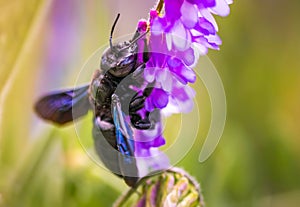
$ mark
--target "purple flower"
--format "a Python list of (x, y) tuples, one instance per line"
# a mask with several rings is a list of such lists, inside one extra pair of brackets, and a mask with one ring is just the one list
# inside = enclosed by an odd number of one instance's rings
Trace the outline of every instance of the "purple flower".
[[(144, 72), (144, 78), (149, 83), (155, 82), (155, 87), (159, 88), (165, 91), (164, 96), (168, 95), (169, 99), (168, 104), (163, 108), (167, 108), (170, 103), (170, 99), (179, 95), (177, 89), (187, 87), (186, 84), (195, 82), (196, 76), (192, 68), (198, 60), (198, 54), (205, 55), (209, 48), (215, 49), (219, 49), (219, 45), (221, 44), (221, 40), (217, 34), (218, 28), (212, 14), (224, 16), (229, 14), (229, 4), (233, 2), (230, 0), (165, 0), (165, 9), (163, 17), (157, 12), (153, 10), (150, 13), (150, 29), (151, 33), (150, 40), (151, 58), (147, 63)], [(157, 95), (151, 95), (148, 99), (152, 99), (150, 102), (161, 97), (162, 92)], [(162, 108), (163, 104), (159, 104), (156, 108)], [(182, 108), (182, 111), (189, 111), (187, 110)]]
[(148, 174), (149, 172), (154, 171), (165, 169), (170, 166), (168, 157), (162, 152), (158, 148), (165, 144), (165, 140), (163, 136), (163, 129), (161, 119), (155, 123), (154, 128), (149, 130), (134, 130), (135, 144), (135, 154), (137, 161), (139, 171), (139, 175), (142, 177)]
[[(150, 42), (151, 58), (147, 63), (144, 72), (144, 78), (149, 83), (155, 82), (155, 87), (165, 91), (165, 93), (161, 92), (150, 96), (146, 106), (150, 111), (154, 108), (164, 108), (169, 106), (161, 103), (155, 105), (154, 101), (163, 97), (164, 103), (168, 102), (166, 96), (171, 97), (176, 97), (174, 88), (182, 87), (187, 84), (195, 82), (196, 78), (195, 72), (192, 69), (198, 58), (197, 54), (203, 55), (207, 53), (208, 48), (219, 49), (221, 41), (217, 34), (218, 28), (214, 19), (212, 13), (221, 15), (225, 15), (229, 13), (228, 3), (232, 3), (230, 1), (220, 0), (165, 0), (165, 12), (163, 16), (153, 9), (150, 13), (150, 32), (151, 30)], [(188, 111), (184, 109), (182, 111)]]
[[(144, 107), (138, 113), (143, 117), (148, 113), (153, 111), (158, 108), (161, 112), (169, 115), (173, 113), (186, 113), (191, 111), (193, 107), (193, 99), (195, 95), (194, 90), (187, 84), (196, 82), (196, 75), (193, 68), (197, 62), (200, 55), (204, 55), (208, 52), (208, 48), (218, 50), (222, 42), (219, 36), (217, 35), (218, 27), (212, 14), (223, 16), (229, 15), (230, 10), (228, 4), (232, 4), (232, 0), (164, 0), (164, 12), (153, 10), (150, 11), (150, 19), (148, 23), (144, 20), (141, 20), (138, 25), (139, 31), (146, 32), (147, 28), (150, 28), (149, 49), (150, 58), (144, 70), (144, 79), (145, 83), (137, 90), (141, 93), (149, 84), (154, 88), (150, 96), (146, 99)], [(150, 130), (136, 130), (135, 135), (137, 138), (136, 142), (137, 156), (153, 155), (153, 148), (159, 147), (165, 143), (162, 133), (162, 125), (160, 119), (155, 123), (155, 127)], [(139, 48), (144, 48), (144, 40), (138, 40)], [(143, 51), (139, 51), (139, 59), (142, 60)]]

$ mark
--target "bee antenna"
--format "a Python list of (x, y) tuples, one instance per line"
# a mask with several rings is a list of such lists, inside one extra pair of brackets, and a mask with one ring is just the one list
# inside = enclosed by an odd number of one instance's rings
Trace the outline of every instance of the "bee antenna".
[(136, 38), (132, 40), (131, 45), (130, 43), (130, 47), (132, 45), (145, 36), (149, 31), (147, 31), (145, 32)]
[(129, 48), (135, 43), (146, 35), (149, 31), (146, 31), (146, 32), (142, 34), (136, 38), (131, 41), (129, 45), (121, 50), (119, 51), (121, 51), (125, 50)]
[(109, 42), (111, 50), (113, 50), (112, 38), (115, 27), (120, 16), (120, 14), (119, 12), (113, 24), (110, 35)]

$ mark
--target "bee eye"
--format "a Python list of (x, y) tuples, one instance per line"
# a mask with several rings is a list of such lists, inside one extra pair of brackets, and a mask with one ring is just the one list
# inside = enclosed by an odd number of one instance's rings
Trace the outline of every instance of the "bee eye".
[(124, 58), (118, 63), (116, 67), (109, 70), (109, 71), (113, 76), (118, 77), (124, 77), (128, 75), (132, 70), (135, 64), (135, 55), (131, 55), (129, 56)]
[(134, 55), (131, 55), (125, 58), (119, 63), (117, 67), (122, 68), (122, 67), (126, 67), (128, 65), (132, 65), (132, 63), (133, 63), (135, 58)]

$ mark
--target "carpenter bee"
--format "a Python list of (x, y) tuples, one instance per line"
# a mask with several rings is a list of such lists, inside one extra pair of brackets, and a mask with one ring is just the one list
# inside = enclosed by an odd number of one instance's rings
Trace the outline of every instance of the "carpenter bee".
[[(95, 70), (91, 83), (77, 88), (65, 90), (57, 91), (44, 96), (38, 100), (35, 106), (36, 113), (42, 118), (53, 122), (56, 124), (62, 125), (85, 115), (90, 110), (94, 110), (93, 125), (92, 133), (97, 154), (107, 168), (117, 175), (123, 178), (127, 185), (134, 186), (138, 179), (138, 171), (134, 154), (134, 140), (132, 127), (142, 130), (147, 130), (153, 126), (153, 122), (149, 117), (149, 113), (143, 118), (136, 112), (144, 106), (145, 100), (151, 93), (153, 87), (148, 87), (141, 93), (136, 93), (134, 90), (130, 89), (130, 85), (139, 84), (138, 78), (141, 74), (148, 60), (147, 45), (145, 44), (142, 61), (138, 59), (138, 47), (137, 40), (144, 38), (146, 44), (145, 31), (143, 35), (138, 29), (131, 40), (123, 42), (113, 45), (112, 40), (113, 31), (120, 15), (118, 15), (112, 27), (109, 41), (110, 45), (102, 55), (100, 65), (101, 70)], [(125, 77), (130, 79), (120, 86), (121, 82)], [(130, 121), (128, 122), (124, 116), (129, 115)], [(116, 94), (117, 87), (119, 92)], [(128, 112), (123, 108), (127, 108)]]

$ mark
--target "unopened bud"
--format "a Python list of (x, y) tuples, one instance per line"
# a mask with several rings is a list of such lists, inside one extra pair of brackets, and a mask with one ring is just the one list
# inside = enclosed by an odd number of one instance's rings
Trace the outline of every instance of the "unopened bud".
[(204, 205), (203, 198), (201, 194), (199, 184), (195, 181), (196, 180), (183, 170), (178, 168), (174, 168), (167, 170), (153, 173), (143, 178), (131, 189), (116, 202), (114, 206), (117, 207), (125, 206), (146, 207), (183, 207), (194, 206), (203, 207)]

